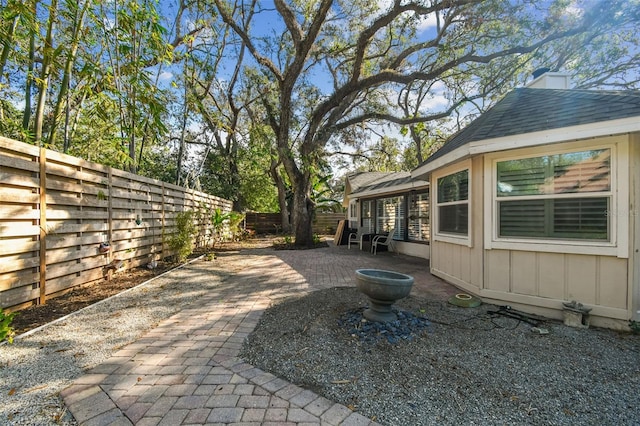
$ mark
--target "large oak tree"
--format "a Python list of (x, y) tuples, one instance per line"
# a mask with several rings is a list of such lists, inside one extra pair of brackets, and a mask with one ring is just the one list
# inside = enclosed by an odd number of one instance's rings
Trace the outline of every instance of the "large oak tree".
[[(366, 123), (392, 122), (403, 125), (411, 125), (443, 117), (478, 93), (486, 97), (501, 87), (498, 83), (505, 80), (505, 69), (513, 66), (512, 74), (518, 71), (518, 63), (535, 58), (560, 39), (576, 41), (595, 30), (600, 32), (616, 28), (638, 18), (625, 0), (589, 2), (586, 9), (575, 9), (568, 1), (492, 0), (396, 0), (378, 4), (360, 0), (352, 1), (325, 0), (295, 1), (274, 0), (275, 8), (265, 9), (257, 0), (228, 3), (223, 0), (213, 0), (217, 13), (239, 38), (251, 54), (252, 62), (273, 84), (275, 93), (267, 93), (271, 85), (263, 89), (269, 124), (275, 133), (278, 155), (286, 170), (294, 192), (293, 209), (294, 228), (297, 245), (309, 245), (313, 242), (311, 227), (314, 205), (311, 195), (313, 176), (323, 159), (328, 142), (346, 129)], [(409, 116), (405, 110), (389, 108), (389, 95), (413, 86), (438, 82), (466, 85), (463, 96), (453, 100), (441, 111), (424, 116), (418, 107)], [(264, 32), (264, 25), (255, 25), (258, 19), (269, 20), (270, 31)], [(436, 24), (421, 32), (422, 24), (432, 21)]]

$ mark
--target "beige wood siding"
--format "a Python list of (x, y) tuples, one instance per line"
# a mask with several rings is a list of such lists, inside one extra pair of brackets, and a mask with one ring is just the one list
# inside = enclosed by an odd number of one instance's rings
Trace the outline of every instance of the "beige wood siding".
[[(625, 321), (635, 314), (636, 318), (640, 317), (636, 311), (640, 310), (640, 279), (634, 277), (640, 276), (640, 254), (636, 251), (640, 244), (640, 226), (636, 224), (640, 209), (640, 135), (633, 134), (627, 155), (625, 139), (619, 146), (622, 156), (629, 155), (629, 162), (618, 161), (625, 169), (616, 171), (620, 178), (617, 183), (617, 192), (631, 193), (630, 206), (626, 210), (626, 200), (616, 208), (630, 212), (629, 225), (619, 228), (618, 243), (627, 246), (626, 234), (630, 235), (629, 253), (635, 254), (630, 260), (622, 256), (581, 253), (543, 252), (504, 248), (485, 249), (485, 232), (490, 233), (490, 229), (482, 229), (492, 223), (484, 218), (493, 200), (490, 194), (485, 194), (484, 181), (492, 176), (485, 176), (484, 159), (480, 156), (472, 159), (470, 172), (472, 189), (470, 197), (471, 241), (469, 245), (431, 240), (431, 272), (446, 280), (491, 302), (509, 304), (521, 309), (561, 318), (562, 302), (575, 300), (593, 308), (591, 316)], [(432, 174), (432, 187), (436, 184)]]
[(636, 321), (640, 321), (640, 224), (639, 220), (640, 210), (640, 133), (635, 133), (630, 136), (630, 147), (629, 151), (630, 159), (630, 212), (631, 210), (629, 227), (630, 241), (630, 252), (632, 255), (632, 260), (629, 264), (629, 280), (630, 284), (628, 293), (631, 300), (630, 307), (631, 308), (630, 317)]
[(499, 250), (487, 250), (485, 254), (486, 262), (485, 280), (487, 290), (565, 301), (576, 300), (585, 304), (620, 309), (627, 309), (627, 260), (609, 256), (599, 256)]
[[(483, 225), (482, 189), (484, 184), (483, 173), (483, 165), (484, 159), (481, 155), (471, 160), (470, 171), (471, 185), (469, 205), (469, 213), (471, 217), (470, 232), (470, 245), (431, 240), (431, 272), (463, 288), (476, 293), (482, 288), (483, 278), (483, 261), (482, 257)], [(433, 201), (431, 217), (436, 217), (435, 210), (437, 204)], [(432, 179), (431, 188), (437, 185), (436, 179)]]

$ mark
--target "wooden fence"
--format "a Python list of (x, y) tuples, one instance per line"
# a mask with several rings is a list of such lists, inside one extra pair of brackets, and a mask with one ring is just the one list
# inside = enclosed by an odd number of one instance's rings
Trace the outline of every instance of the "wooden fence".
[(0, 307), (16, 310), (35, 304), (42, 303), (77, 286), (99, 281), (109, 277), (112, 271), (136, 267), (172, 255), (167, 242), (175, 231), (174, 220), (178, 211), (191, 210), (196, 213), (199, 241), (203, 241), (211, 231), (207, 225), (208, 212), (215, 208), (231, 211), (231, 203), (224, 199), (141, 176), (12, 140), (0, 137)]
[[(245, 227), (259, 234), (277, 234), (282, 233), (280, 213), (246, 213), (246, 222)], [(334, 235), (339, 221), (346, 218), (346, 213), (317, 213), (312, 225), (314, 233), (325, 235)]]

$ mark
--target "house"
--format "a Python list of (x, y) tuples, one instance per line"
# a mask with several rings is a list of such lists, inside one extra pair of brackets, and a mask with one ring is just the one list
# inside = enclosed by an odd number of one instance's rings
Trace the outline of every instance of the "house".
[(558, 73), (546, 73), (533, 80), (528, 86), (511, 91), (493, 107), (448, 140), (442, 148), (411, 172), (411, 179), (430, 183), (431, 195), (430, 269), (432, 273), (487, 301), (554, 318), (562, 318), (563, 302), (577, 301), (590, 309), (590, 324), (615, 328), (624, 327), (630, 319), (640, 319), (640, 183), (640, 91), (599, 91), (570, 89), (568, 77)]
[(348, 209), (349, 228), (357, 231), (359, 235), (366, 234), (382, 234), (394, 229), (393, 251), (417, 257), (429, 259), (429, 199), (428, 182), (412, 178), (410, 172), (361, 172), (348, 175), (346, 179), (343, 206)]

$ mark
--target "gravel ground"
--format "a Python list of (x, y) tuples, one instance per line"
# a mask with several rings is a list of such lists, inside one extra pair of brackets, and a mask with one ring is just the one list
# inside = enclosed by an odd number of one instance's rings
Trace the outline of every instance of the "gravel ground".
[[(284, 301), (270, 308), (245, 344), (242, 357), (250, 363), (343, 404), (386, 425), (470, 424), (619, 425), (640, 425), (640, 336), (596, 329), (576, 330), (553, 321), (543, 324), (550, 334), (533, 333), (530, 325), (514, 319), (488, 315), (493, 306), (466, 309), (413, 297), (405, 298), (396, 305), (412, 315), (408, 318), (425, 317), (431, 322), (426, 328), (418, 327), (410, 340), (401, 337), (392, 345), (387, 338), (364, 339), (352, 316), (360, 314), (367, 301), (355, 288), (335, 288)], [(199, 268), (189, 265), (171, 273), (171, 280), (161, 276), (149, 283), (91, 307), (0, 348), (0, 425), (74, 425), (57, 394), (86, 370), (103, 362), (116, 350), (134, 340), (157, 323), (198, 299), (231, 275), (220, 268)]]
[(549, 334), (532, 331), (532, 325), (515, 319), (488, 314), (498, 308), (489, 304), (475, 308), (460, 308), (441, 302), (426, 301), (411, 296), (395, 304), (399, 309), (429, 319), (431, 324), (409, 340), (400, 338), (398, 343), (390, 344), (388, 338), (366, 340), (343, 321), (346, 314), (360, 313), (368, 301), (354, 288), (333, 288), (279, 303), (267, 310), (256, 329), (246, 342), (241, 355), (246, 361), (353, 409), (385, 425), (485, 425), (518, 424), (561, 425), (640, 425), (640, 336), (597, 329), (579, 330), (549, 320), (541, 325)]
[(136, 339), (160, 321), (170, 316), (201, 297), (220, 283), (226, 277), (220, 272), (206, 274), (201, 268), (192, 267), (188, 264), (172, 272), (171, 280), (161, 275), (153, 280), (119, 295), (86, 308), (34, 332), (24, 334), (11, 345), (5, 344), (0, 346), (0, 425), (74, 425), (75, 421), (66, 411), (63, 403), (58, 394), (86, 370), (100, 364), (109, 358), (113, 352)]

